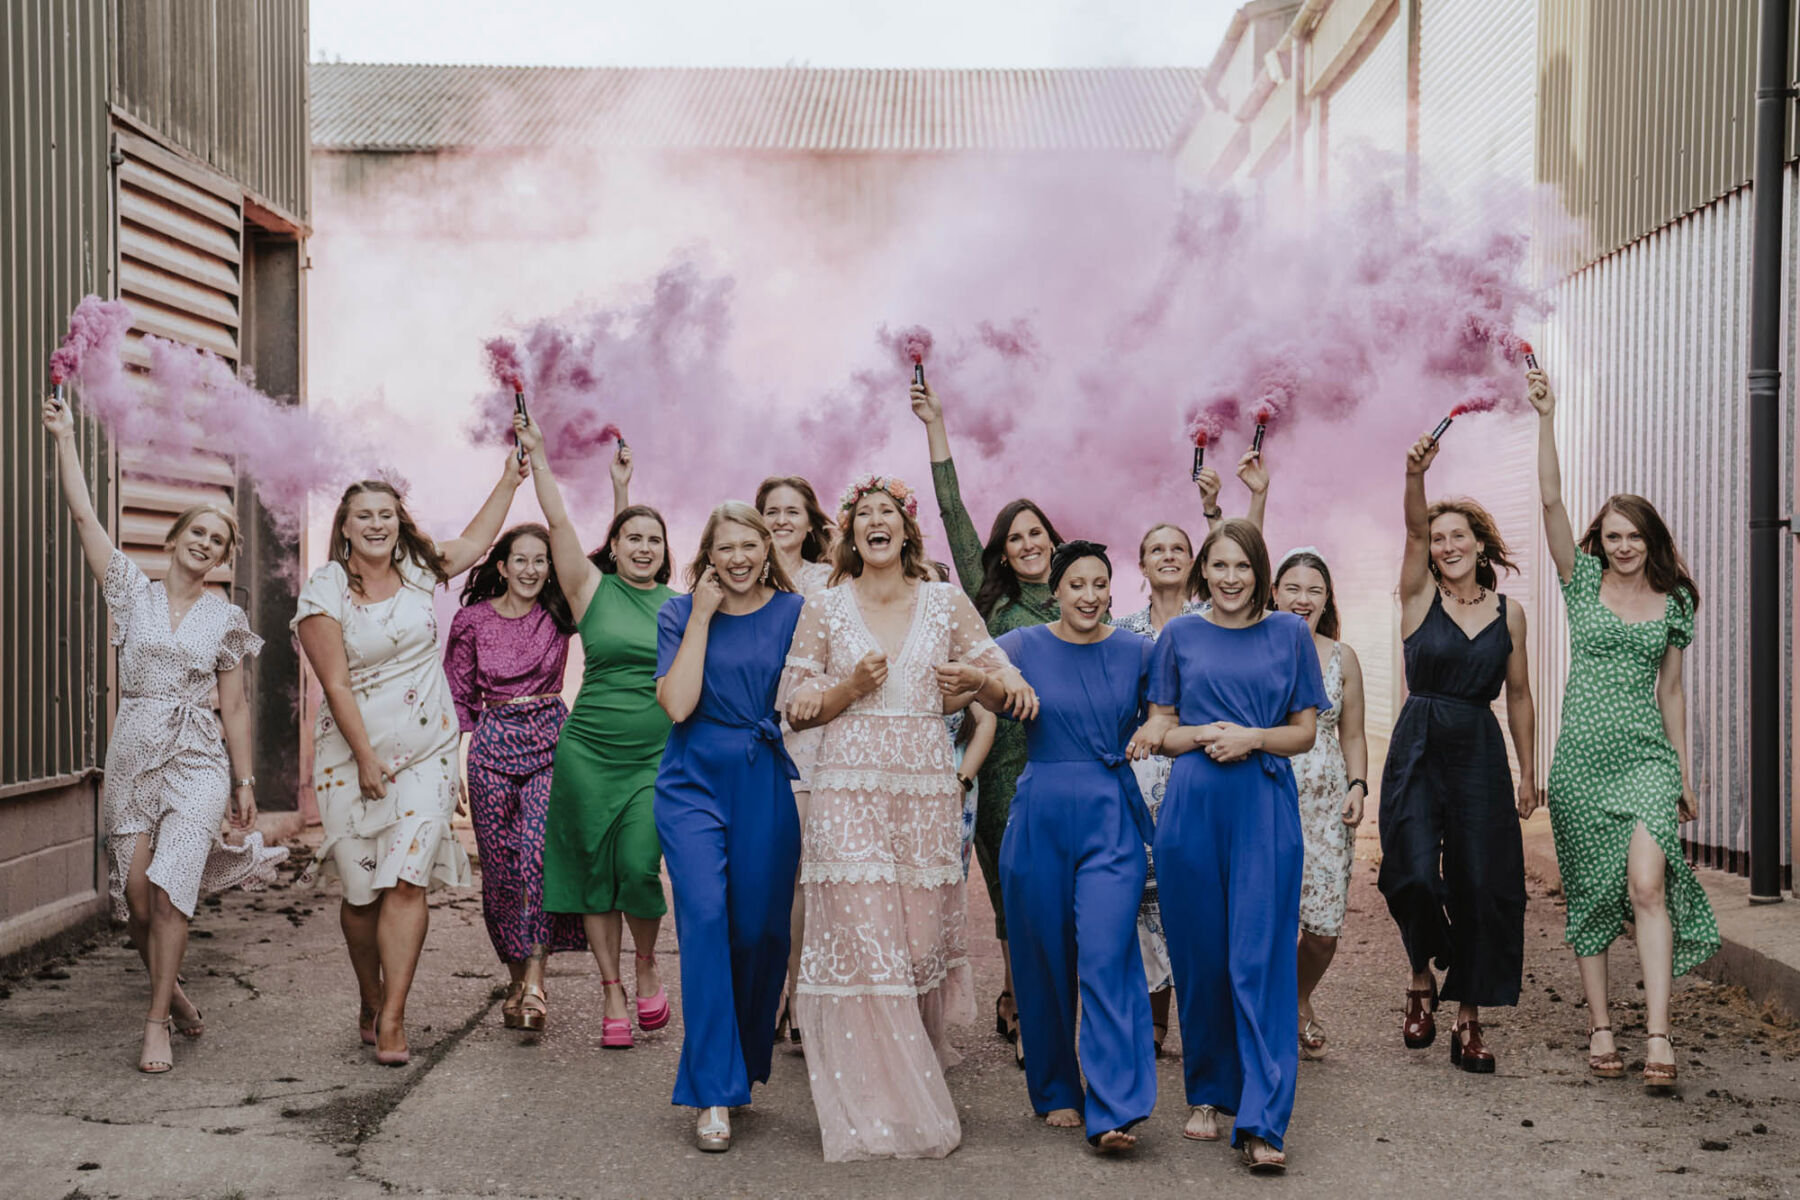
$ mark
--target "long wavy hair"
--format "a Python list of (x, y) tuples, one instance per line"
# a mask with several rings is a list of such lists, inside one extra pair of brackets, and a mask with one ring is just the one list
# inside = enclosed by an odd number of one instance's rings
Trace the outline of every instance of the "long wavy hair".
[(710, 557), (719, 524), (730, 522), (749, 527), (759, 535), (765, 553), (766, 571), (764, 582), (777, 591), (792, 592), (797, 591), (775, 555), (770, 530), (757, 509), (741, 501), (724, 501), (712, 510), (704, 527), (698, 551), (686, 569), (685, 578), (689, 592), (693, 592), (710, 563)]
[(1601, 526), (1608, 513), (1616, 513), (1632, 524), (1644, 540), (1646, 549), (1645, 571), (1648, 582), (1658, 593), (1682, 596), (1690, 614), (1697, 611), (1700, 599), (1698, 589), (1674, 543), (1671, 533), (1653, 504), (1637, 494), (1620, 493), (1609, 497), (1596, 514), (1579, 543), (1583, 551), (1597, 558), (1610, 570), (1610, 563), (1605, 553)]
[(1211, 602), (1213, 598), (1204, 573), (1204, 566), (1213, 547), (1222, 539), (1232, 540), (1243, 551), (1253, 571), (1253, 584), (1250, 606), (1252, 612), (1273, 607), (1273, 590), (1269, 558), (1266, 543), (1259, 528), (1247, 519), (1230, 517), (1213, 528), (1200, 547), (1191, 576), (1190, 595), (1203, 602)]
[[(1482, 545), (1485, 561), (1477, 560), (1476, 579), (1479, 585), (1490, 590), (1498, 590), (1498, 568), (1503, 568), (1510, 573), (1517, 574), (1519, 569), (1509, 556), (1509, 551), (1495, 519), (1482, 505), (1465, 496), (1437, 501), (1427, 509), (1427, 531), (1439, 517), (1450, 514), (1462, 515), (1467, 522), (1475, 539)], [(1428, 549), (1427, 565), (1434, 578), (1439, 578), (1439, 570)]]
[(394, 555), (396, 565), (406, 560), (432, 575), (438, 585), (446, 584), (449, 578), (442, 565), (441, 555), (433, 540), (420, 531), (410, 515), (403, 498), (394, 486), (382, 480), (363, 480), (350, 485), (343, 494), (333, 516), (328, 554), (330, 560), (339, 563), (346, 572), (352, 591), (358, 595), (364, 594), (361, 576), (354, 568), (349, 540), (342, 530), (354, 499), (364, 493), (385, 494), (393, 500), (397, 518), (398, 534)]
[[(1337, 640), (1340, 635), (1340, 620), (1335, 599), (1335, 589), (1329, 569), (1322, 557), (1310, 551), (1297, 551), (1288, 555), (1279, 565), (1272, 583), (1272, 591), (1279, 588), (1282, 579), (1289, 570), (1299, 567), (1306, 567), (1316, 570), (1324, 580), (1327, 592), (1325, 604), (1319, 616), (1316, 631), (1328, 639)], [(1278, 606), (1272, 595), (1269, 606), (1272, 610)]]
[(642, 517), (654, 520), (662, 530), (664, 545), (663, 559), (653, 577), (655, 583), (667, 584), (673, 572), (668, 549), (668, 537), (666, 523), (658, 510), (646, 505), (631, 505), (616, 514), (601, 545), (589, 555), (589, 561), (604, 574), (617, 574), (619, 568), (611, 547), (627, 522), (633, 519)]
[(764, 511), (769, 495), (776, 489), (784, 487), (792, 489), (801, 496), (806, 514), (809, 528), (801, 546), (801, 559), (807, 562), (827, 561), (835, 539), (833, 526), (820, 505), (813, 487), (804, 478), (796, 476), (771, 476), (762, 481), (758, 488), (755, 499), (755, 507), (759, 513)]
[(566, 635), (574, 632), (575, 625), (567, 599), (562, 590), (550, 551), (550, 532), (539, 523), (524, 523), (505, 530), (483, 560), (469, 572), (460, 595), (460, 602), (463, 607), (497, 598), (506, 594), (510, 585), (499, 569), (513, 554), (514, 543), (521, 537), (534, 537), (543, 543), (549, 570), (534, 602), (545, 610), (559, 631)]
[[(903, 545), (901, 551), (901, 567), (904, 578), (935, 582), (938, 578), (934, 563), (925, 554), (922, 531), (915, 517), (909, 515), (899, 500), (894, 501), (903, 521)], [(853, 529), (854, 509), (842, 512), (839, 532), (832, 548), (832, 573), (828, 585), (835, 586), (847, 579), (860, 577), (864, 564), (856, 545)], [(883, 489), (877, 490), (893, 499), (892, 495)]]
[(1053, 548), (1063, 540), (1040, 506), (1028, 499), (1020, 498), (1008, 503), (997, 514), (982, 552), (981, 561), (983, 578), (974, 598), (975, 606), (984, 619), (990, 619), (1003, 604), (1018, 602), (1021, 595), (1021, 583), (1016, 572), (1006, 560), (1006, 541), (1013, 523), (1020, 513), (1029, 511), (1042, 523)]

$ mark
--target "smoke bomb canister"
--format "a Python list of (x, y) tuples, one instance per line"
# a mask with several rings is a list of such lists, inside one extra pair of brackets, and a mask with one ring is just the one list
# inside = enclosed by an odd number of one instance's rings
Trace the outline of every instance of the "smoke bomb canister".
[(1192, 475), (1193, 481), (1199, 481), (1204, 463), (1205, 446), (1197, 444), (1194, 449)]
[(915, 361), (913, 376), (913, 384), (916, 386), (922, 386), (925, 382), (925, 378), (923, 370), (922, 362)]
[(1261, 449), (1266, 430), (1266, 424), (1262, 423), (1258, 423), (1253, 434), (1252, 451), (1259, 454)]
[(1438, 442), (1453, 422), (1453, 417), (1448, 416), (1443, 418), (1431, 434), (1431, 441), (1434, 443)]

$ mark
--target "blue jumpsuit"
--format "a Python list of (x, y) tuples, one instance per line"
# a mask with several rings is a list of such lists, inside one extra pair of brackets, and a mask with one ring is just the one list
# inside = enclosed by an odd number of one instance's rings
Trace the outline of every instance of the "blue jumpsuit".
[[(1018, 782), (999, 855), (1000, 884), (1010, 930), (1009, 944), (1029, 1095), (1038, 1114), (1064, 1108), (1083, 1111), (1088, 1138), (1144, 1121), (1156, 1102), (1155, 1056), (1147, 986), (1135, 928), (1146, 877), (1145, 847), (1152, 835), (1151, 819), (1123, 750), (1143, 716), (1153, 642), (1121, 629), (1096, 643), (1075, 645), (1058, 638), (1047, 625), (1007, 632), (997, 642), (1039, 695), (1039, 716), (1027, 725), (1028, 763)], [(1077, 1056), (1077, 1000), (1081, 1022)]]
[[(1234, 1144), (1255, 1135), (1279, 1150), (1292, 1110), (1298, 1061), (1296, 947), (1303, 854), (1296, 783), (1288, 759), (1259, 751), (1236, 763), (1219, 763), (1199, 749), (1176, 757), (1155, 833), (1154, 852), (1179, 1011), (1187, 1101), (1235, 1115)], [(1312, 635), (1303, 619), (1273, 611), (1250, 627), (1228, 630), (1199, 615), (1174, 618), (1156, 645), (1148, 697), (1151, 703), (1176, 707), (1183, 727), (1223, 721), (1254, 728), (1282, 727), (1293, 713), (1330, 708)]]
[[(658, 771), (654, 802), (656, 826), (670, 876), (680, 960), (685, 1032), (672, 1103), (696, 1107), (748, 1105), (752, 1082), (767, 1082), (771, 1068), (775, 1024), (790, 946), (790, 914), (800, 849), (800, 831), (790, 783), (798, 775), (783, 746), (774, 706), (778, 682), (804, 599), (797, 594), (778, 592), (760, 609), (747, 615), (714, 614), (709, 630), (701, 698), (692, 716), (673, 727)], [(691, 595), (667, 600), (659, 611), (657, 679), (671, 669), (692, 612)]]

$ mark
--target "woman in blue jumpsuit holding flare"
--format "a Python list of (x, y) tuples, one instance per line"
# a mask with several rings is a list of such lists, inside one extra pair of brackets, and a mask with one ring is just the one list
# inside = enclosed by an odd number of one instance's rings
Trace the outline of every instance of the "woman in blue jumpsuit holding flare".
[(1136, 1145), (1129, 1129), (1149, 1116), (1156, 1099), (1155, 1058), (1148, 994), (1136, 930), (1152, 823), (1127, 758), (1127, 743), (1142, 719), (1153, 642), (1102, 622), (1110, 608), (1111, 565), (1103, 546), (1078, 539), (1058, 545), (1052, 556), (1048, 584), (1060, 607), (1059, 620), (1006, 633), (997, 641), (1037, 695), (1037, 714), (1026, 722), (1028, 762), (1019, 780), (999, 856), (1001, 890), (1011, 929), (1010, 947), (1029, 1095), (1035, 1110), (1056, 1128), (1084, 1124), (1090, 1144), (1108, 1154)]
[(693, 594), (665, 601), (658, 618), (657, 699), (674, 723), (657, 776), (654, 805), (657, 831), (671, 880), (680, 953), (685, 1033), (672, 1103), (701, 1109), (695, 1131), (699, 1150), (719, 1153), (730, 1148), (729, 1107), (750, 1104), (752, 1083), (768, 1081), (775, 1025), (786, 971), (793, 890), (800, 852), (800, 834), (790, 781), (798, 775), (783, 746), (775, 711), (776, 689), (803, 602), (772, 555), (771, 534), (759, 513), (745, 503), (727, 502), (714, 510), (704, 530), (700, 551), (688, 572)]
[(1148, 696), (1153, 716), (1133, 742), (1156, 742), (1175, 762), (1155, 834), (1154, 851), (1180, 1018), (1187, 1099), (1193, 1109), (1183, 1135), (1196, 1140), (1218, 1139), (1218, 1113), (1235, 1114), (1234, 1140), (1246, 1165), (1257, 1172), (1285, 1169), (1284, 1134), (1293, 1106), (1298, 1057), (1297, 967), (1291, 947), (1297, 938), (1303, 851), (1296, 785), (1289, 759), (1313, 746), (1318, 710), (1329, 707), (1312, 635), (1301, 618), (1273, 610), (1270, 564), (1260, 530), (1245, 520), (1233, 519), (1216, 526), (1198, 555), (1199, 598), (1213, 604), (1210, 613), (1178, 617), (1168, 623), (1155, 649)]

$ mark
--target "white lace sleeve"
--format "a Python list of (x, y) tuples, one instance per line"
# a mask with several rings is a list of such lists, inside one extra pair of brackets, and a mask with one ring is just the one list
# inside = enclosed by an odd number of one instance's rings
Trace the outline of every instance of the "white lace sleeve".
[(940, 584), (947, 591), (950, 607), (950, 652), (953, 660), (972, 664), (989, 673), (1005, 669), (1011, 665), (1005, 653), (988, 633), (986, 626), (967, 596), (953, 586)]
[(826, 610), (830, 602), (828, 597), (822, 594), (806, 601), (791, 641), (778, 691), (777, 706), (784, 713), (791, 697), (802, 687), (827, 688), (838, 682), (828, 674), (830, 622)]

